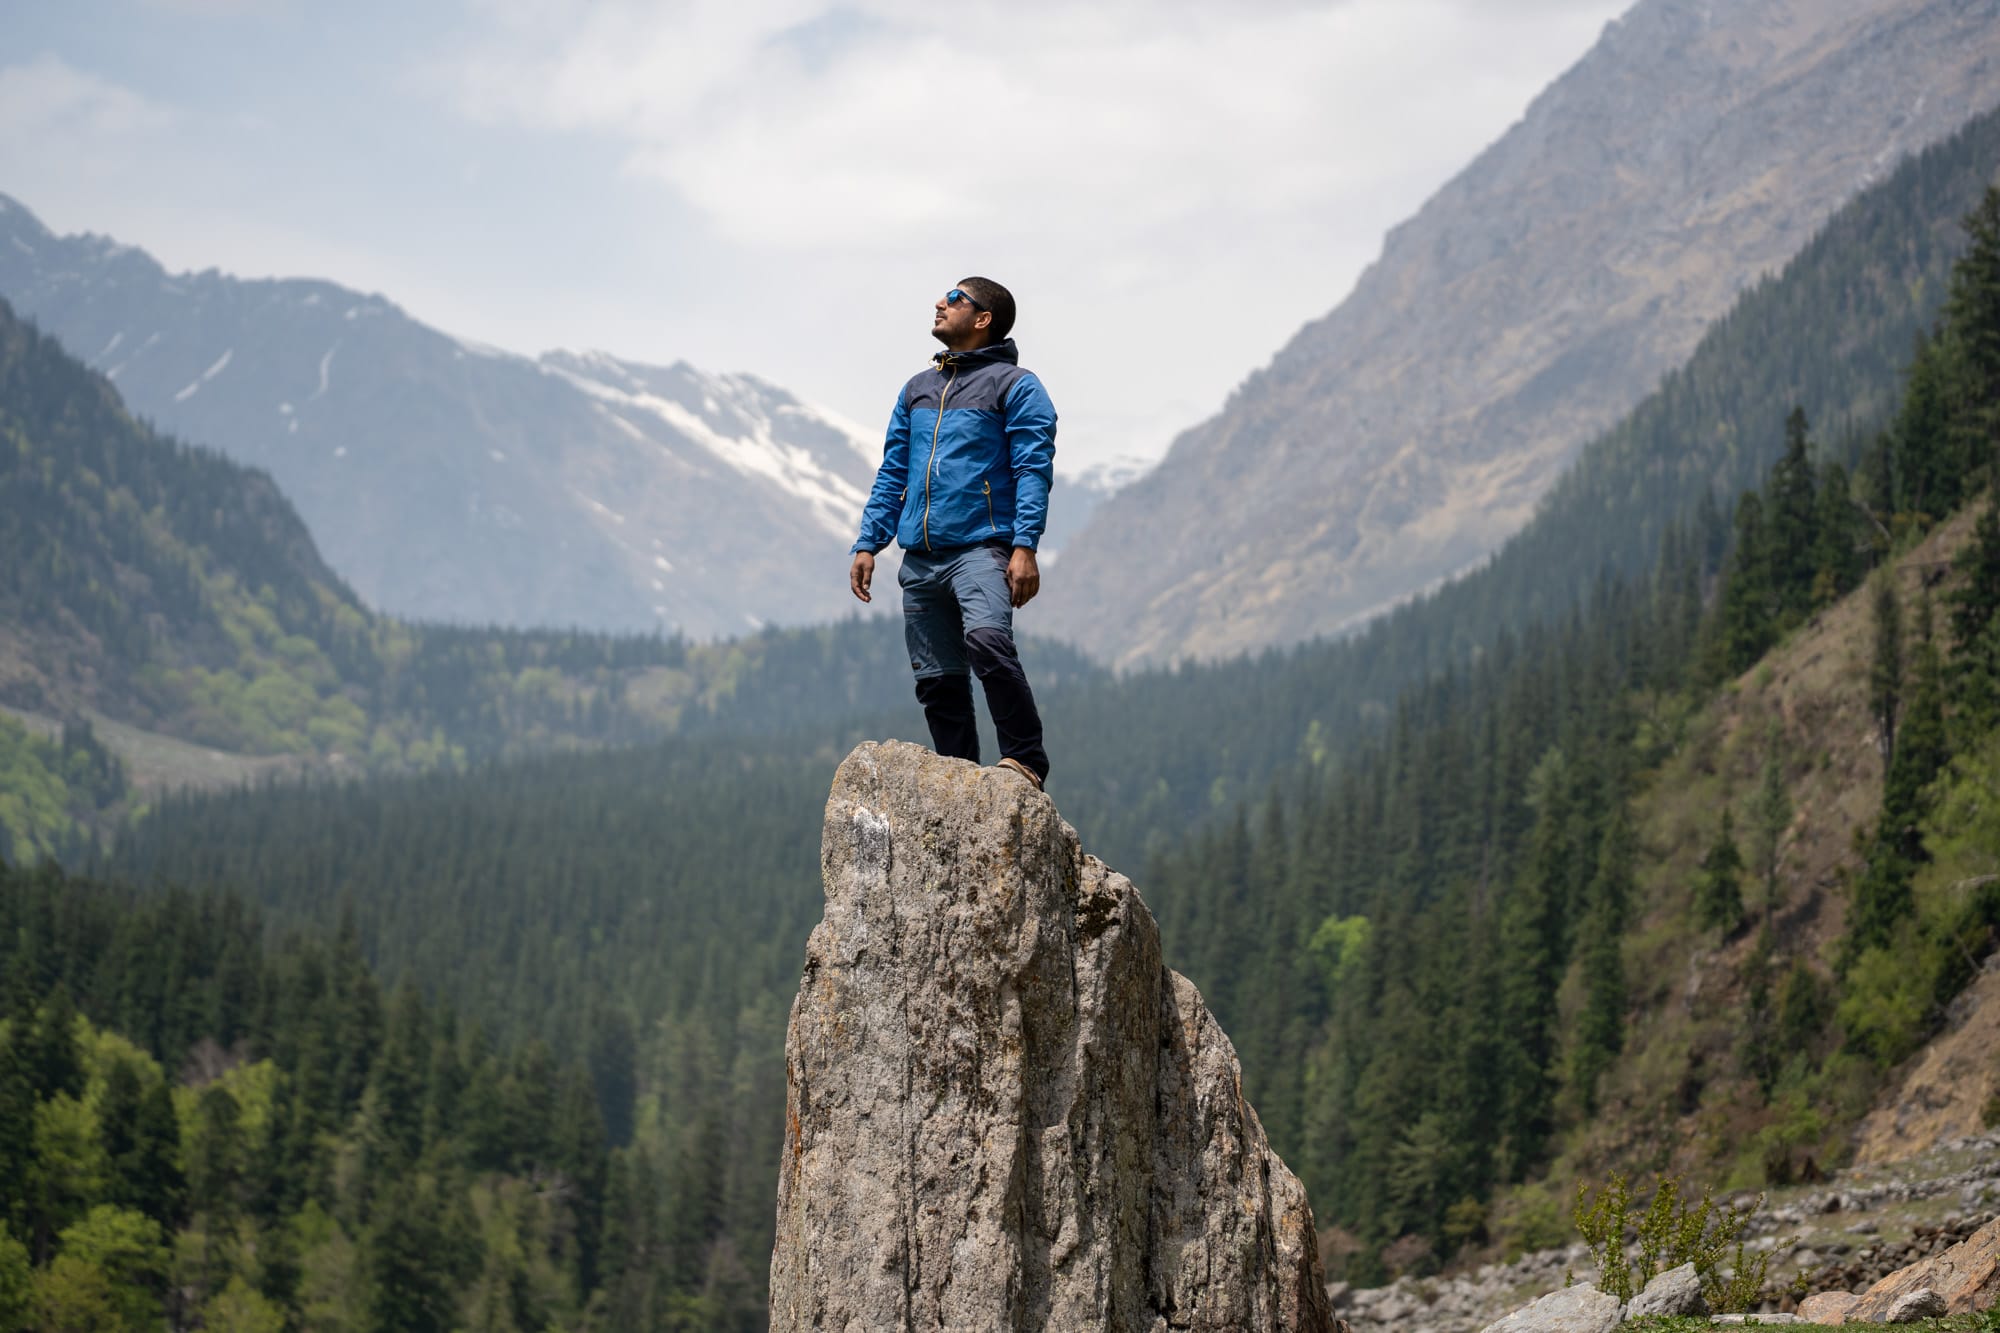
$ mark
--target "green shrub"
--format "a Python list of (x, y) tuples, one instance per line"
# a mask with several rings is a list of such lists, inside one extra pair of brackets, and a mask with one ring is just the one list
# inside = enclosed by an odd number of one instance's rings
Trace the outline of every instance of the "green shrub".
[[(1650, 1205), (1634, 1218), (1632, 1193), (1624, 1176), (1616, 1173), (1592, 1200), (1586, 1185), (1578, 1183), (1573, 1211), (1576, 1227), (1592, 1253), (1600, 1272), (1599, 1288), (1626, 1303), (1659, 1274), (1692, 1262), (1710, 1307), (1719, 1312), (1742, 1311), (1760, 1301), (1769, 1261), (1767, 1255), (1750, 1255), (1739, 1238), (1746, 1223), (1763, 1201), (1762, 1194), (1749, 1208), (1717, 1207), (1707, 1189), (1693, 1208), (1682, 1199), (1678, 1178), (1658, 1178)], [(1628, 1236), (1638, 1243), (1637, 1259), (1627, 1253)]]

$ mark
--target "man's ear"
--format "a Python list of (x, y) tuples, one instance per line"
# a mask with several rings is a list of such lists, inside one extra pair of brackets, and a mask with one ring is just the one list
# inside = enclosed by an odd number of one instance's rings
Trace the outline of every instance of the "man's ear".
[(973, 327), (978, 330), (985, 330), (991, 325), (993, 316), (990, 311), (978, 311), (975, 315)]

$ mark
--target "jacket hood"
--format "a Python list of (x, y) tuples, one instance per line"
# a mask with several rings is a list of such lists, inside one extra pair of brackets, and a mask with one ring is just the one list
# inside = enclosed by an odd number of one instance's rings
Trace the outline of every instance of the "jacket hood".
[(942, 369), (965, 368), (987, 363), (1019, 364), (1016, 343), (1009, 337), (998, 342), (966, 352), (941, 351), (933, 355), (933, 361)]

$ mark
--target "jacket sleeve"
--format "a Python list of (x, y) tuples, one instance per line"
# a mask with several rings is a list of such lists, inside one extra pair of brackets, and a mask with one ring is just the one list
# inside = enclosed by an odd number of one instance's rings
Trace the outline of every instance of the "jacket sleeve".
[(851, 551), (875, 553), (888, 546), (894, 538), (907, 484), (909, 444), (909, 415), (906, 390), (899, 395), (887, 430), (883, 458), (863, 511), (859, 536)]
[(1057, 414), (1045, 389), (1033, 374), (1023, 374), (1005, 396), (1005, 426), (1015, 482), (1013, 545), (1036, 550), (1046, 524), (1049, 495), (1053, 479)]

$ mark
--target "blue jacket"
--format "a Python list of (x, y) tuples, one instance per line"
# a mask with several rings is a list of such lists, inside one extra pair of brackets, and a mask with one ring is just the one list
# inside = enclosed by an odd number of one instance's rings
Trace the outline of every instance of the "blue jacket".
[(1044, 530), (1053, 469), (1057, 414), (1039, 379), (1018, 366), (1016, 346), (1010, 339), (969, 352), (936, 354), (933, 366), (912, 378), (903, 388), (888, 428), (883, 459), (865, 507), (855, 551), (879, 552), (893, 538), (907, 550), (934, 551), (990, 542), (1035, 549)]

